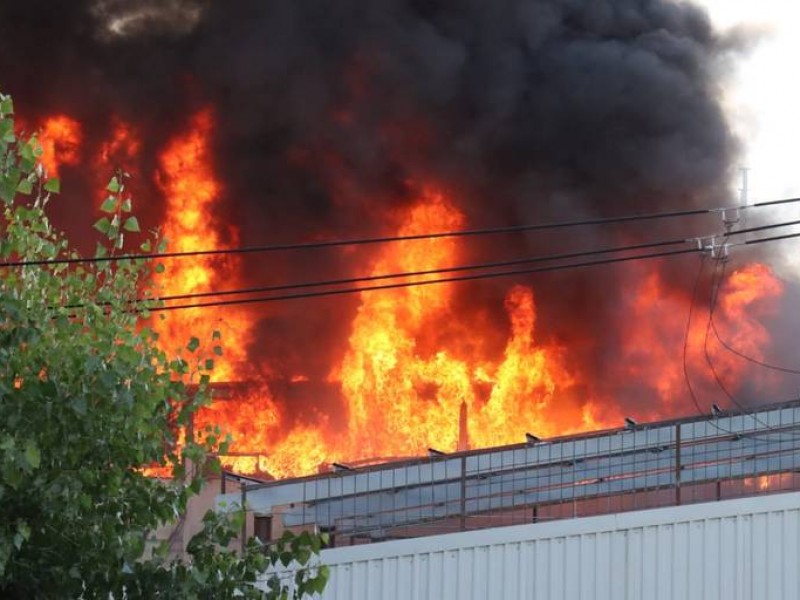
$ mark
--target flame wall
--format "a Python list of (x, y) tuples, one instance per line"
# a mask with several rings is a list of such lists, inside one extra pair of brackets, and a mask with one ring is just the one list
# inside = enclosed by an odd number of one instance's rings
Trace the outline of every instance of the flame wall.
[[(705, 14), (689, 3), (653, 0), (451, 2), (443, 0), (340, 1), (333, 3), (83, 0), (58, 5), (34, 0), (0, 5), (0, 87), (16, 96), (28, 129), (42, 129), (47, 168), (62, 175), (67, 193), (55, 206), (55, 218), (91, 250), (89, 229), (101, 182), (116, 165), (129, 171), (145, 225), (162, 227), (175, 250), (450, 230), (727, 204), (727, 183), (736, 150), (718, 99), (719, 81), (737, 43), (713, 31)], [(228, 349), (216, 378), (256, 381), (245, 401), (216, 404), (202, 419), (223, 423), (238, 436), (236, 451), (261, 454), (238, 467), (281, 474), (313, 471), (320, 462), (415, 454), (433, 446), (450, 451), (458, 445), (460, 405), (466, 404), (470, 443), (484, 445), (521, 440), (525, 430), (551, 435), (616, 423), (622, 414), (651, 417), (694, 411), (683, 381), (683, 340), (697, 258), (524, 277), (219, 310), (189, 310), (170, 314), (161, 336), (166, 346), (178, 346), (182, 337), (221, 329)], [(428, 268), (714, 232), (720, 223), (700, 220), (516, 235), (168, 263), (167, 291), (181, 293)], [(756, 318), (776, 309), (782, 283), (764, 266), (740, 266), (722, 294), (717, 320), (731, 341), (762, 357), (771, 335)], [(703, 404), (729, 404), (709, 374), (704, 352), (707, 314), (701, 307), (690, 335), (689, 362)], [(711, 339), (711, 355), (733, 391), (749, 390), (749, 400), (777, 390), (775, 379), (746, 370)], [(700, 306), (708, 306), (709, 270), (702, 279)]]

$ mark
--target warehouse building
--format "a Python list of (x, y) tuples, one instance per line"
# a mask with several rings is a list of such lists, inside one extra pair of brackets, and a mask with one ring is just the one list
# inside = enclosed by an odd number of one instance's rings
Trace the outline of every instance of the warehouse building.
[(244, 536), (257, 535), (265, 541), (279, 537), (283, 530), (328, 532), (332, 546), (322, 552), (322, 559), (333, 571), (324, 599), (528, 598), (533, 599), (644, 598), (799, 598), (800, 498), (800, 459), (800, 403), (794, 402), (739, 413), (714, 410), (713, 415), (640, 425), (630, 420), (618, 429), (545, 440), (530, 435), (518, 445), (447, 454), (432, 451), (429, 457), (357, 468), (339, 464), (334, 471), (314, 476), (259, 484), (227, 475), (217, 503), (246, 505), (249, 513)]

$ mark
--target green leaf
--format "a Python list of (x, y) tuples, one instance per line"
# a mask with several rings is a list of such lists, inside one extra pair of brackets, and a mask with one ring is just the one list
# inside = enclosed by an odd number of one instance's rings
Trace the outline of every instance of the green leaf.
[(122, 203), (121, 210), (126, 213), (127, 213), (131, 212), (132, 208), (132, 202), (130, 198), (126, 198)]
[(195, 352), (200, 345), (200, 340), (196, 337), (192, 337), (186, 347), (190, 352)]
[(126, 219), (123, 225), (123, 229), (130, 232), (137, 232), (141, 231), (137, 218), (135, 216), (131, 216)]
[(5, 116), (14, 114), (14, 107), (12, 98), (8, 96), (0, 96), (0, 115)]
[(24, 453), (25, 459), (28, 466), (32, 469), (36, 469), (39, 467), (41, 460), (41, 453), (37, 445), (31, 440), (27, 442)]
[(56, 176), (47, 180), (43, 186), (45, 191), (51, 193), (57, 194), (60, 193), (60, 181)]
[(32, 182), (26, 179), (22, 179), (24, 180), (20, 181), (17, 187), (17, 192), (23, 194), (28, 195), (32, 193), (33, 189)]
[(205, 360), (204, 366), (206, 370), (213, 370), (214, 366), (214, 360), (209, 358)]
[(93, 227), (100, 232), (108, 236), (109, 231), (111, 227), (111, 223), (107, 217), (103, 217), (94, 223)]
[(118, 199), (114, 196), (108, 196), (103, 202), (100, 207), (100, 211), (106, 213), (111, 214), (116, 212), (118, 204)]
[(14, 122), (10, 119), (2, 119), (0, 122), (0, 141), (8, 143), (13, 143), (16, 139), (14, 132)]
[(109, 182), (105, 189), (113, 194), (118, 194), (121, 190), (121, 185), (117, 177), (115, 175)]

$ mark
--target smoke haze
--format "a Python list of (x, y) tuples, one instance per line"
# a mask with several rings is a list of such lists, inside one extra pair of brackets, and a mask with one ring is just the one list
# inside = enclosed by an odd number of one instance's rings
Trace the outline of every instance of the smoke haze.
[[(115, 117), (135, 123), (143, 137), (141, 173), (154, 172), (156, 151), (199, 108), (212, 105), (217, 123), (214, 156), (224, 186), (221, 216), (239, 231), (242, 245), (390, 233), (397, 227), (397, 211), (415, 198), (421, 185), (433, 184), (449, 191), (473, 228), (727, 204), (737, 144), (726, 123), (719, 97), (721, 80), (736, 44), (714, 31), (705, 12), (689, 3), (664, 0), (397, 0), (300, 2), (267, 0), (26, 1), (0, 4), (0, 87), (15, 96), (26, 119), (63, 110), (86, 125), (87, 145), (97, 144)], [(571, 356), (603, 386), (612, 386), (624, 304), (633, 275), (624, 267), (548, 275), (534, 280), (542, 336), (568, 345)], [(324, 381), (346, 343), (355, 297), (313, 305), (286, 305), (265, 310), (250, 355), (287, 376), (299, 368)], [(466, 243), (465, 261), (559, 252), (716, 231), (719, 223), (709, 220), (696, 226), (659, 224), (477, 240)], [(289, 256), (281, 261), (247, 258), (245, 274), (251, 282), (300, 281), (365, 271), (371, 250)], [(502, 334), (507, 328), (502, 303), (509, 281), (462, 285), (457, 301), (466, 318), (493, 318)], [(678, 260), (664, 267), (665, 279), (685, 296), (690, 291), (697, 260)], [(154, 226), (162, 209), (155, 184), (147, 178), (138, 183), (144, 209)], [(91, 220), (72, 205), (59, 215), (69, 230), (87, 230)], [(63, 174), (78, 203), (89, 187), (77, 171)], [(623, 394), (633, 406), (647, 382)], [(496, 353), (502, 352), (502, 336), (486, 343)]]

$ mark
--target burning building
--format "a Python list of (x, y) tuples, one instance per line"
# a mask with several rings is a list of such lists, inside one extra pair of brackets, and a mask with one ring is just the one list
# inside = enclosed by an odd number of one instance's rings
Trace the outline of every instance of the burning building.
[[(721, 285), (690, 256), (599, 267), (291, 299), (274, 288), (415, 273), (392, 281), (423, 282), (459, 266), (705, 235), (721, 228), (712, 217), (635, 223), (458, 237), (424, 237), (433, 233), (731, 205), (728, 186), (738, 146), (725, 121), (718, 87), (738, 42), (713, 30), (705, 13), (691, 4), (666, 0), (451, 2), (432, 0), (321, 3), (85, 0), (55, 5), (39, 0), (0, 6), (0, 85), (20, 100), (25, 128), (41, 132), (44, 167), (64, 180), (67, 194), (54, 205), (54, 220), (88, 250), (94, 244), (89, 228), (105, 178), (118, 167), (127, 171), (143, 226), (159, 227), (173, 252), (232, 251), (166, 259), (162, 290), (172, 308), (156, 324), (165, 350), (176, 351), (193, 335), (209, 342), (219, 330), (225, 350), (215, 369), (216, 382), (248, 382), (198, 415), (199, 425), (217, 424), (235, 437), (227, 465), (238, 472), (284, 476), (314, 473), (323, 464), (418, 456), (431, 446), (444, 451), (512, 443), (529, 430), (546, 437), (600, 428), (628, 414), (651, 419), (696, 412), (683, 373), (687, 367), (703, 405), (782, 395), (787, 383), (728, 352), (708, 333), (710, 293), (720, 287), (714, 317), (721, 337), (750, 357), (764, 360), (782, 339), (770, 327), (786, 300), (786, 284), (754, 255), (740, 255)], [(421, 237), (388, 243), (295, 248), (301, 243), (380, 237)], [(281, 252), (231, 252), (268, 244), (294, 246)], [(331, 292), (348, 287), (340, 284), (313, 287)]]

